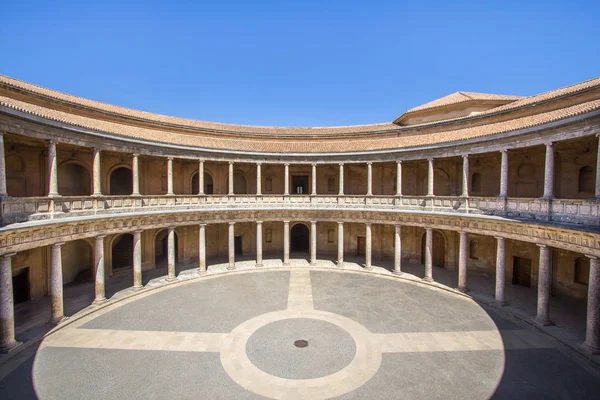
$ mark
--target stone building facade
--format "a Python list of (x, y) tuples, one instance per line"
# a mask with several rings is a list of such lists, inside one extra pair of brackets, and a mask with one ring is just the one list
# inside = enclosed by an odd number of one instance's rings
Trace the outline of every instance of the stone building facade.
[(408, 111), (391, 123), (331, 128), (282, 128), (219, 124), (151, 114), (87, 100), (0, 76), (0, 325), (0, 348), (9, 349), (16, 345), (14, 304), (49, 295), (52, 305), (51, 321), (58, 324), (63, 318), (63, 285), (82, 280), (94, 280), (97, 303), (105, 301), (105, 280), (133, 270), (133, 288), (141, 288), (143, 271), (166, 264), (170, 279), (182, 265), (203, 272), (213, 262), (223, 257), (234, 270), (238, 259), (255, 259), (259, 268), (265, 258), (279, 258), (285, 266), (291, 258), (306, 257), (312, 264), (319, 258), (331, 259), (343, 266), (344, 257), (362, 257), (366, 271), (381, 259), (392, 259), (394, 272), (400, 274), (404, 263), (423, 264), (425, 281), (436, 280), (434, 267), (456, 270), (458, 290), (467, 291), (470, 270), (486, 274), (495, 282), (495, 300), (500, 304), (505, 303), (504, 288), (508, 283), (537, 290), (537, 323), (550, 324), (549, 296), (587, 299), (586, 350), (600, 352), (600, 145), (600, 78), (530, 97), (506, 96), (459, 92)]

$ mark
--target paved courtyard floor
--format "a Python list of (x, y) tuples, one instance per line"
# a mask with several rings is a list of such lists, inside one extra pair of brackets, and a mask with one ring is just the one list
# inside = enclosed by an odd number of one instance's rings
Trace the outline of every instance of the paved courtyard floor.
[(338, 270), (324, 265), (307, 269), (305, 260), (295, 260), (291, 267), (255, 268), (249, 263), (240, 262), (236, 272), (224, 274), (224, 265), (216, 265), (202, 277), (193, 270), (181, 272), (177, 283), (166, 283), (160, 275), (149, 281), (143, 291), (121, 290), (103, 305), (89, 307), (68, 320), (35, 345), (31, 345), (0, 366), (0, 399), (85, 399), (116, 398), (139, 399), (190, 398), (213, 399), (295, 398), (316, 399), (441, 399), (596, 398), (600, 390), (600, 372), (595, 365), (559, 341), (504, 312), (437, 285), (424, 284), (410, 273), (399, 278), (382, 269), (373, 274), (364, 273), (357, 264)]

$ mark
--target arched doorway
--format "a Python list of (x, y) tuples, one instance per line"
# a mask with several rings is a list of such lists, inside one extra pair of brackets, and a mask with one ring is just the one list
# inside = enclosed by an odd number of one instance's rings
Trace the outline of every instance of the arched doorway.
[[(156, 234), (154, 242), (155, 260), (155, 266), (166, 266), (168, 262), (168, 229), (163, 229)], [(178, 246), (178, 237), (176, 232), (175, 235), (175, 260), (177, 260), (177, 256), (178, 252), (177, 250)]]
[(119, 167), (112, 171), (110, 178), (110, 195), (128, 195), (132, 194), (133, 190), (133, 183), (132, 172), (129, 168), (125, 167)]
[[(446, 252), (445, 247), (445, 239), (441, 232), (434, 230), (433, 234), (432, 265), (438, 267), (444, 268), (445, 264), (445, 256)], [(426, 234), (423, 234), (421, 244), (421, 260), (422, 264), (425, 264), (425, 256), (426, 238)]]
[(309, 230), (307, 226), (301, 223), (299, 223), (294, 225), (291, 229), (290, 239), (291, 251), (294, 252), (309, 252)]
[(133, 234), (122, 234), (115, 238), (112, 244), (111, 255), (112, 253), (112, 268), (113, 270), (122, 268), (131, 267), (133, 266)]
[[(246, 179), (243, 173), (239, 171), (235, 171), (234, 174), (234, 193), (237, 194), (247, 194), (247, 188)], [(227, 177), (226, 182), (226, 187), (228, 191), (229, 186), (229, 182)]]
[[(204, 194), (209, 195), (214, 193), (213, 182), (212, 176), (209, 174), (205, 172), (204, 175)], [(192, 182), (192, 194), (198, 194), (199, 190), (199, 173), (197, 172), (193, 175)]]
[(60, 195), (67, 196), (87, 196), (91, 194), (91, 180), (89, 171), (84, 166), (72, 162), (63, 164), (58, 169), (58, 180), (59, 186), (58, 190)]

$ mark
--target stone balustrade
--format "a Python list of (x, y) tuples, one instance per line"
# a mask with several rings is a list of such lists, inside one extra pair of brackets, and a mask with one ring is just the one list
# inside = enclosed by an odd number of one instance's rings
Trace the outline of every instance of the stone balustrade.
[(223, 208), (224, 209), (325, 209), (330, 207), (337, 209), (360, 209), (414, 211), (493, 215), (529, 220), (549, 221), (589, 225), (596, 226), (600, 225), (600, 202), (595, 200), (586, 200), (514, 198), (437, 196), (433, 197), (423, 196), (344, 196), (268, 195), (238, 195), (234, 196), (218, 195), (204, 196), (190, 195), (144, 196), (54, 197), (4, 198), (0, 199), (3, 226), (19, 222), (93, 215), (105, 215), (122, 213), (169, 210), (190, 210)]

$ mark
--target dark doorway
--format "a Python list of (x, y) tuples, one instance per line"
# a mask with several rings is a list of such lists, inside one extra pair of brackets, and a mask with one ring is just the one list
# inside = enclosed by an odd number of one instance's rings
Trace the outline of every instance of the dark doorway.
[(25, 302), (30, 300), (29, 272), (29, 268), (24, 268), (16, 271), (16, 275), (12, 276), (13, 292), (14, 304)]
[[(204, 173), (204, 194), (209, 195), (213, 194), (213, 180), (211, 175), (207, 173)], [(195, 173), (192, 179), (192, 194), (198, 194), (199, 190), (199, 173)]]
[(65, 196), (87, 196), (91, 194), (90, 186), (91, 182), (90, 174), (86, 168), (78, 164), (72, 163), (64, 164), (59, 167), (58, 171), (59, 193)]
[(130, 195), (133, 191), (133, 187), (132, 172), (129, 168), (123, 167), (119, 167), (112, 172), (110, 176), (110, 195)]
[(308, 194), (308, 187), (309, 177), (307, 176), (292, 176), (292, 193), (295, 194)]
[[(166, 266), (168, 261), (168, 229), (164, 229), (158, 233), (155, 238), (155, 242), (154, 246), (155, 250), (155, 266)], [(175, 232), (175, 260), (177, 260), (178, 248), (178, 238)]]
[(291, 230), (291, 251), (296, 252), (309, 252), (309, 230), (307, 226), (300, 223), (293, 226)]
[(366, 237), (362, 236), (358, 236), (357, 239), (357, 249), (356, 256), (365, 255), (366, 250)]
[(130, 267), (133, 265), (133, 234), (123, 234), (115, 239), (112, 246), (112, 266), (113, 270), (121, 268)]
[[(443, 235), (438, 231), (433, 230), (433, 238), (432, 261), (432, 266), (444, 268), (445, 264), (445, 253), (446, 255), (445, 246), (445, 240)], [(421, 259), (422, 264), (425, 264), (425, 256), (426, 238), (426, 234), (422, 236)]]
[(242, 236), (234, 236), (234, 249), (235, 255), (243, 255), (242, 246)]
[(513, 259), (513, 274), (512, 283), (516, 285), (530, 287), (531, 283), (531, 259), (524, 258), (515, 256)]

